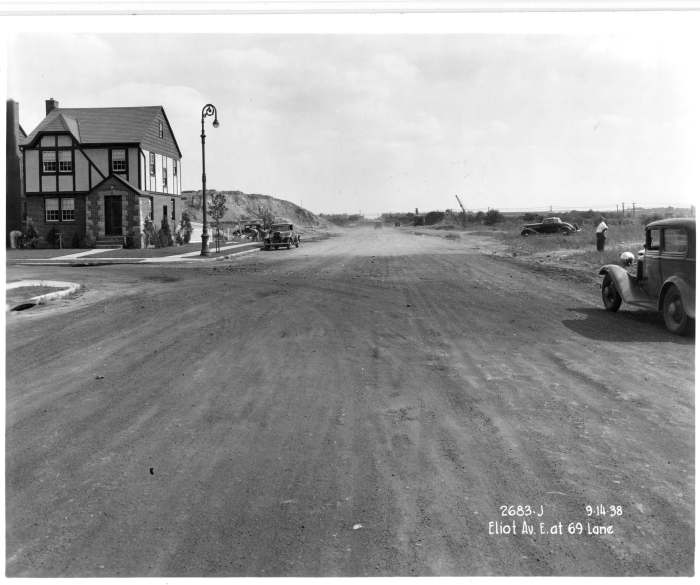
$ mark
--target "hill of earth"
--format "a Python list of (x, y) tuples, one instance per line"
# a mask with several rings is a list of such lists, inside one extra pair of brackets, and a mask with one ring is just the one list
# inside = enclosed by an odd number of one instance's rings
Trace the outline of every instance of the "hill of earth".
[[(277, 219), (285, 219), (299, 226), (324, 226), (326, 222), (311, 212), (293, 203), (267, 195), (255, 194), (248, 194), (238, 191), (221, 191), (226, 197), (226, 211), (221, 222), (225, 224), (230, 223), (243, 222), (250, 220), (261, 219), (267, 210)], [(185, 205), (184, 210), (189, 214), (192, 221), (202, 222), (202, 190), (197, 191), (184, 191), (182, 194), (185, 199)], [(210, 197), (217, 192), (216, 190), (208, 190), (207, 193)]]

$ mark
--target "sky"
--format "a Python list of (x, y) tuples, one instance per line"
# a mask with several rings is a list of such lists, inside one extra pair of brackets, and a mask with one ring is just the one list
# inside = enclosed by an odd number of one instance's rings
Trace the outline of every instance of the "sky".
[(216, 130), (206, 119), (207, 188), (267, 194), (297, 203), (316, 213), (361, 213), (370, 216), (385, 212), (457, 209), (456, 193), (469, 210), (615, 209), (617, 205), (648, 207), (693, 205), (700, 191), (700, 87), (697, 63), (700, 41), (688, 30), (665, 26), (651, 31), (518, 32), (342, 33), (191, 33), (55, 32), (26, 30), (7, 39), (6, 95), (20, 103), (20, 122), (28, 133), (44, 118), (44, 100), (53, 97), (64, 107), (164, 106), (183, 155), (181, 168), (183, 189), (201, 189), (201, 110), (207, 102), (216, 105), (220, 126)]

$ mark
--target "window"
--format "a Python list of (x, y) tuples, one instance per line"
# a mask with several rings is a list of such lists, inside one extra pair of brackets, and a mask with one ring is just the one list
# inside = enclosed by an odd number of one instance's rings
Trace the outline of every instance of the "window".
[(176, 177), (178, 173), (178, 162), (179, 161), (175, 160), (173, 162), (173, 176)]
[(646, 235), (646, 239), (645, 248), (648, 250), (660, 250), (660, 238), (661, 230), (657, 228), (647, 230)]
[(60, 200), (61, 214), (61, 221), (75, 221), (75, 203), (73, 198), (64, 198)]
[(156, 172), (155, 153), (149, 153), (149, 165), (150, 175), (155, 176)]
[(63, 150), (58, 150), (58, 169), (60, 173), (73, 173), (72, 153), (71, 151)]
[(57, 170), (56, 157), (56, 151), (42, 151), (42, 167), (44, 173), (53, 173)]
[(164, 138), (164, 131), (163, 122), (159, 120), (158, 125), (158, 130), (159, 138)]
[(61, 221), (66, 222), (75, 221), (75, 202), (74, 198), (47, 198), (45, 201), (45, 212), (46, 222), (57, 222)]
[(123, 149), (116, 149), (112, 151), (112, 171), (116, 173), (125, 173), (127, 170), (126, 151)]
[(46, 222), (55, 222), (59, 221), (59, 198), (47, 198), (45, 201), (45, 212)]
[(163, 190), (167, 189), (168, 183), (167, 167), (164, 159), (162, 171), (163, 185)]
[(670, 228), (665, 230), (664, 237), (664, 249), (666, 252), (677, 253), (686, 253), (688, 249), (688, 238), (685, 230), (677, 228)]

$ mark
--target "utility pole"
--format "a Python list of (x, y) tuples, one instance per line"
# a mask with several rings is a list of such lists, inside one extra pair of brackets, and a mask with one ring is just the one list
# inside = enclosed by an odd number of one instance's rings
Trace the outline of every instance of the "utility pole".
[(625, 204), (626, 203), (622, 202), (622, 216), (624, 220), (625, 214)]
[(636, 205), (634, 201), (632, 204), (632, 215), (634, 218), (636, 211)]

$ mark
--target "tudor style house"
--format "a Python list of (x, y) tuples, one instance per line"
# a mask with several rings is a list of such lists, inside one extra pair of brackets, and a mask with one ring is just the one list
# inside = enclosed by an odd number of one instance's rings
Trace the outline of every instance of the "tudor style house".
[(26, 200), (27, 223), (33, 225), (42, 240), (49, 245), (54, 245), (53, 239), (59, 234), (65, 247), (75, 245), (89, 247), (106, 243), (132, 245), (140, 248), (145, 244), (144, 229), (150, 219), (156, 231), (167, 221), (174, 234), (182, 212), (180, 170), (181, 153), (169, 122), (162, 106), (102, 108), (59, 108), (58, 102), (52, 98), (46, 101), (46, 117), (21, 143), (23, 171), (23, 187)]

